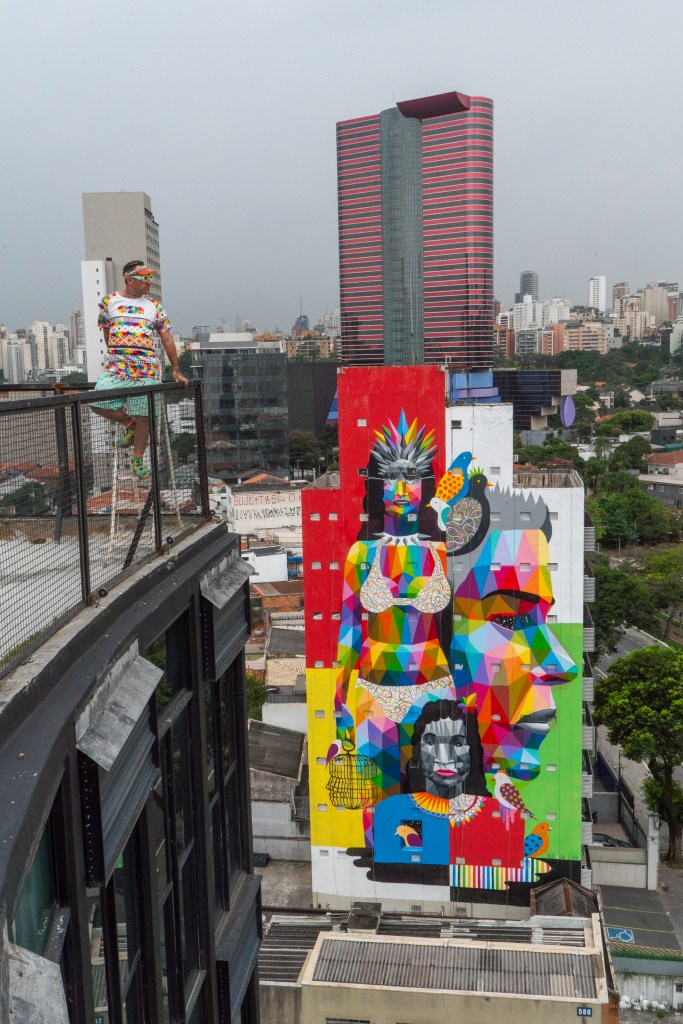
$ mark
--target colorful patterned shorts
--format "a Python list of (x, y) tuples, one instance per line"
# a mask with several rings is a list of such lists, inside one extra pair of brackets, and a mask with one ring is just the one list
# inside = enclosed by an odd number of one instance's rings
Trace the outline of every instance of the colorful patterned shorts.
[[(130, 396), (126, 398), (108, 400), (92, 404), (93, 408), (112, 409), (125, 409), (128, 414), (133, 417), (147, 417), (149, 413), (149, 398), (146, 394), (139, 397)], [(95, 390), (109, 390), (129, 388), (157, 383), (156, 378), (149, 378), (122, 380), (106, 369), (99, 377), (95, 385)]]

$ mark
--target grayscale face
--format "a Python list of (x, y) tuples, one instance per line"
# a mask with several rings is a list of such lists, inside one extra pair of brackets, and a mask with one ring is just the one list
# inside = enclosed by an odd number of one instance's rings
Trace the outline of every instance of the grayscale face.
[(471, 765), (470, 747), (467, 741), (465, 724), (464, 720), (442, 719), (427, 726), (420, 740), (420, 765), (425, 776), (427, 792), (442, 796), (459, 794), (470, 771)]

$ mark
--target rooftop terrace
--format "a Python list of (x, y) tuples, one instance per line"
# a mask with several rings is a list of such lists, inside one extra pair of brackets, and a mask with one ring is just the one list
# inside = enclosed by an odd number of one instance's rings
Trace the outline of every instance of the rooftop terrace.
[(0, 386), (0, 678), (28, 656), (45, 638), (84, 607), (95, 604), (118, 581), (143, 564), (168, 553), (172, 544), (204, 524), (209, 516), (200, 383), (194, 381), (189, 390), (170, 384), (156, 384), (113, 392), (98, 392), (97, 401), (134, 395), (146, 398), (150, 422), (150, 439), (143, 459), (151, 474), (146, 480), (137, 479), (131, 468), (131, 449), (118, 446), (124, 429), (94, 413), (95, 397), (90, 385), (69, 391), (37, 386)]

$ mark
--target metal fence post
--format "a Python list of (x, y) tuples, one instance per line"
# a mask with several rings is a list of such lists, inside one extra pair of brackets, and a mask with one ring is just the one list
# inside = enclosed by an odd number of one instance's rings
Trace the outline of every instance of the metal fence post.
[(77, 498), (79, 552), (81, 573), (81, 587), (84, 604), (90, 603), (91, 597), (91, 589), (88, 526), (87, 513), (87, 494), (84, 471), (84, 453), (82, 439), (82, 431), (81, 408), (79, 402), (72, 402), (72, 420), (74, 463)]
[(203, 403), (200, 381), (194, 381), (195, 423), (195, 429), (201, 505), (204, 517), (208, 518), (210, 514), (209, 503), (208, 476), (208, 470), (206, 454), (206, 437), (203, 410)]
[(156, 409), (156, 394), (149, 392), (148, 396), (149, 410), (149, 431), (150, 457), (152, 472), (150, 484), (153, 496), (154, 516), (154, 526), (155, 544), (157, 552), (161, 553), (163, 540), (162, 535), (160, 487)]

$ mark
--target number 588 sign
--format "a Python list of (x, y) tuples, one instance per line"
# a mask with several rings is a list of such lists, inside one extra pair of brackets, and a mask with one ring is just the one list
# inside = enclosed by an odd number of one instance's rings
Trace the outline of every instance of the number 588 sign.
[(577, 1009), (577, 1017), (592, 1017), (593, 1011), (591, 1007), (583, 1007), (579, 1006)]

